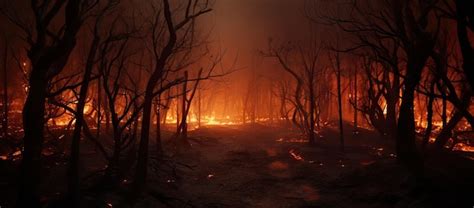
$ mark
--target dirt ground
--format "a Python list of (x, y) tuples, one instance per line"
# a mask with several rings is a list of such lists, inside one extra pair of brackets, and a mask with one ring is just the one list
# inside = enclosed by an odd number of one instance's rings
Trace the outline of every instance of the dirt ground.
[(174, 161), (191, 166), (187, 168), (179, 168), (174, 177), (164, 178), (160, 181), (150, 181), (156, 187), (150, 189), (150, 193), (163, 193), (162, 205), (153, 197), (146, 198), (139, 204), (145, 207), (200, 207), (204, 208), (219, 207), (419, 207), (462, 207), (470, 203), (466, 198), (472, 190), (462, 191), (445, 190), (437, 187), (418, 187), (410, 173), (397, 164), (392, 142), (372, 132), (362, 130), (356, 135), (349, 131), (345, 134), (346, 143), (344, 154), (341, 153), (336, 129), (328, 128), (322, 132), (316, 145), (310, 146), (302, 141), (303, 137), (294, 131), (278, 127), (268, 127), (261, 125), (246, 125), (248, 126), (207, 127), (192, 132), (193, 148), (185, 153), (173, 156)]
[[(158, 161), (152, 157), (149, 170), (148, 189), (145, 194), (133, 207), (196, 207), (201, 208), (226, 207), (325, 207), (375, 207), (473, 207), (474, 191), (468, 186), (462, 187), (451, 181), (442, 184), (438, 176), (419, 185), (411, 173), (397, 164), (393, 142), (370, 131), (361, 129), (358, 134), (354, 134), (351, 127), (346, 126), (344, 155), (341, 151), (337, 130), (328, 126), (319, 134), (316, 145), (310, 146), (297, 131), (282, 127), (255, 124), (240, 126), (208, 126), (190, 132), (192, 148), (177, 152), (170, 149), (171, 145), (165, 145), (167, 154), (166, 159)], [(94, 180), (87, 178), (83, 184), (84, 207), (132, 207), (129, 203), (123, 201), (129, 194), (130, 179), (124, 179), (123, 186), (101, 193), (89, 189), (89, 182)], [(61, 158), (45, 162), (50, 165), (45, 169), (45, 201), (53, 201), (64, 193), (64, 187), (66, 160)], [(105, 164), (103, 160), (98, 159), (93, 147), (85, 142), (82, 152), (84, 165), (82, 176), (87, 177), (94, 171), (102, 168)], [(12, 181), (15, 177), (15, 171), (2, 169), (0, 201), (4, 205), (8, 205), (15, 196), (15, 189)], [(467, 181), (474, 182), (472, 177), (450, 172), (440, 178), (454, 178), (463, 184)], [(53, 203), (48, 203), (46, 207), (55, 207)], [(448, 162), (438, 161), (443, 164)]]

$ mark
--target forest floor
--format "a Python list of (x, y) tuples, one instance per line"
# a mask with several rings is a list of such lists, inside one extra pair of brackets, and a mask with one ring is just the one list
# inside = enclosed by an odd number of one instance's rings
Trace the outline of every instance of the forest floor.
[[(225, 207), (322, 207), (326, 208), (337, 207), (465, 207), (474, 207), (474, 172), (469, 172), (474, 166), (463, 169), (456, 169), (460, 164), (449, 162), (445, 157), (425, 162), (432, 168), (427, 168), (431, 174), (419, 185), (410, 172), (397, 163), (393, 142), (371, 131), (360, 129), (359, 134), (353, 134), (350, 126), (345, 126), (345, 152), (341, 153), (337, 128), (326, 127), (318, 136), (316, 144), (310, 146), (297, 131), (281, 127), (256, 124), (239, 126), (208, 126), (189, 132), (192, 147), (175, 153), (169, 141), (165, 141), (166, 159), (157, 161), (155, 157), (150, 163), (147, 192), (133, 207), (195, 207), (202, 208)], [(129, 193), (129, 180), (125, 179), (121, 187), (99, 194), (85, 187), (83, 193), (85, 202), (81, 205), (87, 207), (130, 207), (129, 203), (123, 200)], [(64, 191), (66, 159), (51, 159), (45, 160), (46, 167), (43, 187), (46, 201), (53, 201), (55, 197), (59, 198)], [(17, 172), (3, 164), (0, 180), (0, 202), (3, 208), (11, 204), (16, 192), (13, 182)], [(99, 157), (90, 144), (84, 144), (81, 158), (85, 166), (81, 170), (85, 178), (105, 164)], [(171, 133), (165, 133), (163, 137), (169, 137)], [(89, 186), (87, 181), (83, 186)]]
[(474, 194), (472, 189), (462, 190), (454, 184), (435, 186), (416, 186), (415, 179), (411, 174), (397, 163), (393, 142), (370, 131), (360, 130), (358, 134), (353, 134), (350, 127), (346, 125), (345, 144), (345, 153), (341, 154), (337, 131), (333, 128), (326, 128), (320, 135), (317, 144), (310, 146), (302, 140), (302, 136), (295, 131), (277, 127), (271, 127), (256, 125), (218, 127), (217, 126), (198, 129), (190, 134), (194, 145), (191, 150), (173, 156), (174, 160), (190, 166), (190, 168), (180, 168), (168, 178), (158, 177), (163, 179), (150, 182), (156, 187), (149, 190), (156, 195), (164, 194), (164, 204), (157, 203), (153, 196), (139, 203), (144, 207), (157, 207), (165, 205), (171, 207), (200, 207), (205, 208), (220, 207), (375, 207), (472, 207)]

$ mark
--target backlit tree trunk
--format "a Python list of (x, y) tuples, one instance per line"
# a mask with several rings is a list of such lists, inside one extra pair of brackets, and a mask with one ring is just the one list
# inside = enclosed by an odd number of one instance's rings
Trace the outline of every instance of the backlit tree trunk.
[(8, 53), (7, 40), (5, 40), (4, 50), (3, 65), (3, 114), (2, 121), (3, 137), (4, 139), (8, 138), (8, 108), (9, 104), (8, 93), (8, 72), (7, 74), (8, 68)]

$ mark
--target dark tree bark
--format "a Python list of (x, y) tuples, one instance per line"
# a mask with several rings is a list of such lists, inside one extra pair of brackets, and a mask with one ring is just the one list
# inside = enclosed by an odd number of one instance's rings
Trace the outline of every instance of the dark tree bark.
[(435, 144), (435, 148), (439, 150), (442, 150), (452, 135), (452, 132), (456, 126), (461, 120), (463, 117), (461, 112), (460, 111), (456, 111), (451, 118), (447, 124), (436, 138)]
[(353, 119), (354, 133), (357, 133), (358, 131), (358, 72), (357, 67), (354, 67), (354, 90), (353, 94), (354, 100), (354, 117)]
[(201, 104), (202, 100), (201, 102), (202, 97), (202, 93), (201, 91), (203, 90), (199, 89), (198, 96), (198, 128), (201, 128), (201, 112), (202, 108)]
[[(462, 109), (457, 108), (453, 115), (449, 121), (436, 138), (435, 144), (434, 145), (437, 150), (439, 150), (443, 149), (449, 139), (452, 135), (452, 132), (456, 126), (462, 119), (465, 114)], [(471, 99), (472, 93), (470, 90), (465, 90), (461, 96), (462, 107), (463, 105), (465, 110), (470, 103), (471, 103)]]
[[(48, 84), (51, 79), (61, 72), (67, 62), (68, 58), (76, 44), (76, 36), (82, 24), (81, 15), (82, 11), (81, 4), (84, 2), (80, 0), (72, 0), (70, 1), (55, 1), (52, 5), (48, 4), (38, 5), (37, 1), (32, 1), (32, 9), (35, 14), (35, 28), (36, 38), (28, 37), (31, 42), (28, 54), (32, 66), (29, 79), (29, 91), (23, 109), (24, 148), (20, 171), (20, 182), (19, 195), (17, 203), (17, 207), (40, 207), (39, 194), (39, 187), (41, 179), (41, 155), (44, 138), (45, 114), (45, 103), (47, 95)], [(61, 35), (57, 35), (58, 41), (47, 41), (48, 37), (49, 27), (53, 19), (64, 16), (64, 31)], [(60, 14), (61, 9), (65, 4), (64, 15)]]
[(83, 82), (80, 88), (79, 98), (78, 102), (76, 106), (76, 110), (75, 119), (76, 119), (75, 126), (73, 133), (71, 145), (71, 152), (68, 170), (68, 193), (69, 197), (70, 207), (80, 207), (79, 178), (80, 139), (83, 126), (84, 118), (84, 109), (86, 102), (93, 67), (100, 39), (97, 35), (97, 31), (91, 44), (89, 52), (83, 77)]
[[(427, 125), (423, 139), (423, 148), (425, 148), (426, 147), (428, 143), (430, 138), (433, 125), (432, 123), (433, 115), (433, 103), (435, 99), (433, 94), (428, 97), (427, 112)], [(430, 93), (434, 93), (436, 82), (436, 80), (433, 80), (430, 86)]]
[[(194, 20), (200, 16), (211, 11), (208, 7), (200, 10), (195, 13), (191, 13), (190, 9), (194, 1), (194, 8), (197, 4), (197, 1), (188, 0), (187, 7), (184, 20), (175, 24), (172, 17), (172, 12), (168, 0), (163, 0), (163, 13), (167, 30), (169, 34), (168, 40), (166, 42), (164, 47), (160, 52), (156, 52), (155, 57), (157, 57), (155, 67), (147, 83), (144, 98), (141, 129), (141, 133), (138, 154), (138, 158), (134, 180), (134, 194), (137, 196), (141, 194), (145, 185), (147, 177), (148, 153), (149, 136), (152, 104), (153, 98), (155, 97), (154, 90), (158, 82), (162, 79), (168, 59), (172, 56), (178, 39), (177, 32)], [(156, 27), (159, 23), (157, 21), (154, 27)], [(157, 17), (158, 21), (161, 18)], [(158, 47), (155, 44), (155, 49)], [(154, 41), (157, 45), (156, 40), (155, 39)]]
[(339, 126), (339, 130), (340, 148), (341, 152), (344, 152), (345, 147), (344, 146), (344, 131), (343, 124), (342, 105), (342, 96), (341, 77), (341, 72), (340, 59), (339, 52), (336, 52), (335, 59), (335, 67), (334, 71), (335, 70), (337, 85), (337, 94), (338, 106)]
[[(316, 82), (316, 76), (317, 70), (321, 70), (318, 66), (319, 54), (321, 50), (321, 47), (317, 45), (307, 48), (297, 46), (297, 58), (301, 68), (295, 67), (294, 68), (290, 65), (289, 56), (291, 57), (292, 45), (282, 46), (279, 48), (273, 48), (271, 41), (270, 43), (270, 47), (268, 52), (263, 52), (262, 54), (267, 57), (276, 58), (282, 67), (284, 71), (290, 74), (296, 83), (295, 89), (291, 97), (282, 96), (282, 107), (283, 109), (287, 98), (293, 104), (294, 108), (291, 121), (292, 120), (293, 124), (302, 130), (308, 139), (309, 144), (314, 144), (316, 140), (315, 135), (315, 128), (317, 125), (319, 112), (316, 109), (316, 103), (317, 97), (315, 88)], [(283, 86), (281, 94), (286, 94)]]
[(7, 39), (5, 38), (4, 52), (3, 63), (3, 110), (2, 125), (3, 139), (9, 138), (8, 137), (8, 123), (9, 119), (8, 110), (9, 105), (8, 92), (8, 46)]
[(180, 141), (179, 143), (185, 147), (190, 147), (190, 145), (188, 139), (188, 129), (187, 118), (189, 114), (191, 108), (192, 102), (193, 101), (200, 83), (201, 79), (205, 79), (201, 77), (203, 69), (200, 69), (197, 75), (197, 77), (195, 83), (192, 88), (191, 92), (188, 99), (188, 89), (187, 84), (189, 81), (188, 72), (186, 71), (185, 70), (183, 87), (182, 108), (182, 113), (181, 111), (182, 116), (177, 133), (177, 136)]
[(474, 4), (472, 1), (464, 0), (455, 0), (456, 5), (457, 27), (457, 35), (459, 44), (463, 58), (463, 65), (462, 67), (465, 75), (469, 83), (470, 83), (471, 89), (474, 89), (474, 50), (469, 39), (468, 28), (471, 28), (471, 30), (474, 30), (474, 20), (472, 19), (474, 16)]
[(187, 117), (188, 113), (187, 94), (188, 72), (188, 71), (184, 71), (184, 80), (182, 88), (181, 113), (181, 118), (180, 122), (178, 122), (177, 136), (180, 141), (180, 143), (187, 145), (186, 146), (190, 143), (187, 142)]
[(97, 127), (96, 138), (99, 139), (100, 139), (100, 135), (102, 119), (101, 116), (102, 116), (101, 111), (101, 107), (102, 97), (101, 99), (102, 94), (101, 83), (102, 75), (99, 69), (99, 76), (97, 82)]
[(158, 157), (161, 157), (163, 153), (162, 141), (161, 136), (161, 98), (161, 94), (157, 96), (156, 113), (156, 139), (155, 137), (156, 143), (156, 149)]
[(409, 59), (407, 73), (405, 79), (405, 88), (403, 91), (402, 101), (400, 106), (399, 113), (396, 148), (398, 158), (412, 168), (420, 168), (421, 159), (417, 151), (416, 142), (415, 122), (414, 107), (414, 93), (417, 86), (420, 81), (421, 77), (421, 71), (424, 66), (424, 61), (410, 61)]

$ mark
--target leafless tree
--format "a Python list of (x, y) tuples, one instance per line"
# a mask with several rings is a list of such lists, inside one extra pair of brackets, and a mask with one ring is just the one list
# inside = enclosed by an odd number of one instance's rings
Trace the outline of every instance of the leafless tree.
[(3, 109), (2, 116), (2, 129), (3, 139), (7, 139), (8, 137), (8, 109), (9, 105), (8, 86), (8, 61), (9, 57), (8, 52), (9, 52), (8, 41), (6, 37), (5, 38), (4, 44), (3, 59), (3, 88), (2, 105)]
[[(284, 70), (292, 76), (296, 83), (294, 94), (294, 96), (291, 100), (295, 108), (292, 119), (294, 124), (300, 127), (307, 136), (310, 144), (315, 144), (315, 131), (317, 114), (319, 113), (316, 109), (316, 105), (317, 95), (315, 90), (317, 77), (320, 73), (322, 68), (319, 62), (318, 63), (321, 49), (321, 45), (316, 43), (308, 44), (311, 45), (307, 48), (298, 45), (294, 46), (290, 45), (286, 46), (275, 47), (271, 40), (269, 50), (262, 53), (264, 56), (277, 59)], [(300, 121), (296, 121), (298, 117)]]
[[(188, 38), (191, 34), (187, 33), (194, 23), (197, 18), (211, 11), (210, 6), (208, 1), (190, 0), (186, 1), (185, 11), (181, 13), (172, 9), (168, 0), (163, 0), (159, 10), (155, 7), (153, 20), (151, 26), (152, 33), (151, 35), (153, 46), (154, 66), (152, 72), (145, 88), (140, 139), (138, 154), (138, 159), (134, 184), (135, 193), (139, 194), (145, 185), (147, 175), (148, 153), (148, 149), (150, 125), (152, 104), (155, 96), (155, 89), (166, 73), (166, 67), (169, 62), (170, 57), (176, 52), (177, 47), (187, 42), (181, 40)], [(180, 20), (176, 21), (173, 19), (180, 17)], [(165, 36), (161, 32), (169, 33)], [(163, 30), (162, 23), (164, 23), (164, 30)], [(184, 14), (184, 19), (180, 14)], [(165, 21), (161, 21), (163, 17)], [(163, 47), (160, 46), (164, 43)]]
[[(28, 27), (27, 23), (15, 11), (9, 10), (12, 1), (8, 1), (2, 7), (2, 13), (9, 18), (13, 24), (17, 25), (25, 34), (25, 39), (29, 45), (28, 56), (32, 66), (29, 81), (29, 89), (27, 98), (23, 109), (24, 141), (24, 148), (20, 176), (20, 189), (18, 203), (18, 207), (39, 207), (39, 190), (42, 146), (44, 139), (44, 135), (43, 131), (45, 124), (44, 118), (45, 114), (46, 91), (49, 81), (62, 71), (70, 55), (76, 44), (76, 37), (83, 24), (84, 19), (90, 10), (96, 6), (99, 1), (84, 1), (80, 0), (68, 1), (33, 1), (31, 3), (31, 16), (35, 19), (33, 27)], [(64, 24), (55, 28), (53, 22), (58, 22), (58, 20)]]
[(343, 71), (342, 73), (341, 59), (340, 52), (335, 51), (334, 54), (329, 54), (329, 58), (332, 64), (332, 68), (336, 77), (337, 94), (338, 112), (339, 134), (340, 144), (340, 148), (341, 152), (344, 152), (344, 132), (343, 121), (343, 117), (342, 112), (343, 114), (342, 103), (342, 87), (341, 78)]
[(80, 203), (80, 195), (79, 191), (80, 187), (79, 176), (80, 140), (84, 119), (84, 109), (88, 95), (89, 87), (95, 62), (97, 58), (96, 55), (99, 49), (99, 45), (101, 40), (100, 33), (100, 29), (103, 25), (102, 24), (103, 20), (113, 7), (114, 7), (120, 2), (112, 0), (107, 2), (107, 4), (98, 12), (98, 16), (96, 18), (93, 30), (93, 35), (86, 62), (81, 87), (80, 85), (79, 98), (76, 107), (76, 111), (75, 118), (76, 120), (71, 145), (71, 153), (68, 171), (68, 193), (71, 207), (79, 207)]
[(365, 48), (363, 47), (375, 48), (381, 44), (367, 44), (376, 41), (383, 41), (388, 40), (400, 45), (400, 49), (395, 52), (401, 55), (405, 61), (404, 85), (400, 107), (399, 106), (396, 142), (398, 159), (416, 170), (420, 167), (421, 159), (417, 151), (416, 142), (414, 105), (415, 92), (421, 80), (421, 76), (435, 46), (440, 29), (440, 19), (436, 17), (435, 8), (437, 1), (419, 1), (415, 2), (406, 0), (400, 1), (393, 0), (379, 1), (369, 1), (352, 1), (349, 5), (350, 13), (345, 17), (326, 15), (321, 15), (317, 16), (317, 20), (324, 19), (328, 22), (336, 25), (341, 29), (351, 34), (365, 34), (371, 39), (367, 39), (360, 45), (355, 46), (355, 48)]

